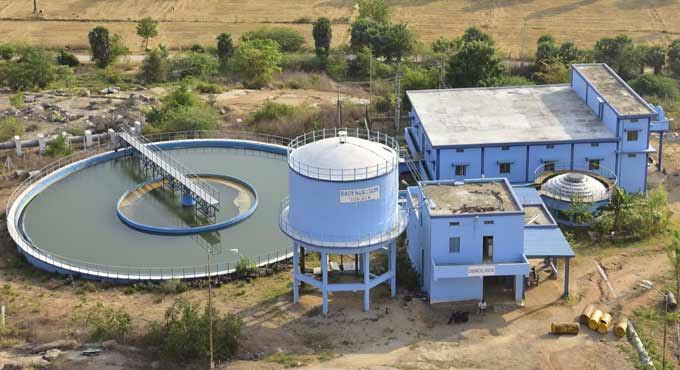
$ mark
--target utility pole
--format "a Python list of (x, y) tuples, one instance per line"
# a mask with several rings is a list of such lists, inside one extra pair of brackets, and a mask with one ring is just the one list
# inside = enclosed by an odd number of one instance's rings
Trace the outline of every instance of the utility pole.
[(33, 14), (36, 14), (38, 10), (37, 9), (37, 0), (33, 0), (34, 9), (33, 10)]
[(400, 81), (401, 77), (401, 74), (399, 66), (397, 66), (397, 71), (395, 75), (395, 94), (396, 98), (394, 122), (396, 131), (398, 132), (400, 128), (400, 124), (401, 102), (401, 85)]

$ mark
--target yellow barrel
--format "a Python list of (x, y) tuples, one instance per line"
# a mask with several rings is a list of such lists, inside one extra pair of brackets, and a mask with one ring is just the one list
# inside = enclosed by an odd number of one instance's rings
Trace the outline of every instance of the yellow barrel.
[(551, 326), (551, 333), (554, 334), (570, 334), (577, 335), (579, 332), (579, 324), (577, 323), (552, 323)]
[(599, 322), (603, 314), (604, 313), (600, 310), (595, 310), (589, 318), (588, 325), (588, 327), (592, 330), (597, 330), (598, 326), (599, 326)]
[(621, 338), (625, 336), (627, 332), (628, 320), (626, 317), (620, 317), (616, 322), (614, 326), (614, 332), (616, 336)]
[(606, 334), (609, 330), (612, 320), (612, 315), (608, 313), (604, 313), (600, 319), (599, 322), (597, 329), (599, 333), (604, 334)]
[(584, 309), (579, 319), (582, 324), (587, 325), (590, 317), (596, 309), (596, 306), (593, 304), (588, 304)]

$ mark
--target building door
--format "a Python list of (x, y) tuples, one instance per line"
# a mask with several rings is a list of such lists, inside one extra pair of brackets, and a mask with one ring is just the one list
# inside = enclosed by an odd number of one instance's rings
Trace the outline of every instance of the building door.
[(483, 239), (483, 262), (492, 262), (493, 260), (493, 236), (484, 236)]

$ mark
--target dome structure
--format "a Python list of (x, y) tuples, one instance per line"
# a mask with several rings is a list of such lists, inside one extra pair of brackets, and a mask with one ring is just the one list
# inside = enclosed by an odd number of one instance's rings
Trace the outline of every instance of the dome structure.
[(573, 172), (558, 175), (549, 179), (541, 186), (541, 190), (544, 195), (559, 200), (570, 202), (573, 200), (579, 200), (589, 202), (599, 202), (609, 198), (609, 194), (604, 184), (593, 177), (583, 173)]

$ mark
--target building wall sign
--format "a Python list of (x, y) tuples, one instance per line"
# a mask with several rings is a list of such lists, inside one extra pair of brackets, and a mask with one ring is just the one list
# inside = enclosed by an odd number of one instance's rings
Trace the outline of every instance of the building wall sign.
[(474, 266), (469, 266), (468, 269), (468, 277), (476, 277), (491, 276), (495, 275), (496, 271), (496, 266), (494, 265), (478, 265)]
[(352, 203), (363, 202), (380, 199), (380, 186), (371, 186), (373, 187), (354, 189), (343, 189), (339, 191), (340, 199), (340, 203)]

